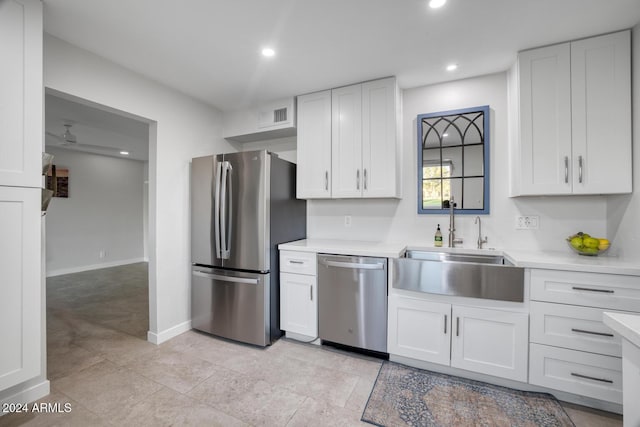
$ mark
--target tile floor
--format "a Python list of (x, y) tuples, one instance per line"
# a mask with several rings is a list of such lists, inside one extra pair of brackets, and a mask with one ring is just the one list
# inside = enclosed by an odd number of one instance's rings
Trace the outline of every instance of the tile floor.
[[(48, 374), (53, 392), (41, 401), (71, 405), (70, 413), (12, 414), (0, 417), (0, 426), (163, 426), (176, 425), (211, 426), (241, 426), (254, 425), (277, 426), (348, 426), (362, 424), (359, 420), (377, 375), (381, 361), (339, 351), (282, 339), (265, 349), (239, 344), (190, 331), (158, 346), (144, 341), (148, 329), (147, 264), (134, 264), (126, 266), (56, 277), (47, 280)], [(620, 416), (567, 404), (565, 408), (577, 426), (622, 426)]]

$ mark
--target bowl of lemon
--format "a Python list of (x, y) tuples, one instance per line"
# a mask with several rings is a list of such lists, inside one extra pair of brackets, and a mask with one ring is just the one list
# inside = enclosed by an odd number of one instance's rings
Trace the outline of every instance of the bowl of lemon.
[(579, 232), (566, 238), (567, 243), (572, 250), (580, 255), (591, 256), (596, 256), (607, 252), (610, 246), (610, 241), (605, 238), (598, 238), (582, 232)]

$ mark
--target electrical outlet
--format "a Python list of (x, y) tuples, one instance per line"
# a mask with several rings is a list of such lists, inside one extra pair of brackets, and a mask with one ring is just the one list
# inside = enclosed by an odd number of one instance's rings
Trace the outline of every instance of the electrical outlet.
[(526, 215), (524, 216), (516, 216), (516, 220), (515, 229), (539, 229), (539, 216), (535, 215)]
[(105, 258), (106, 255), (106, 251), (104, 250), (100, 250), (99, 255), (99, 257), (100, 259)]
[(352, 222), (352, 218), (351, 215), (345, 215), (344, 220), (344, 226), (347, 228), (351, 227)]

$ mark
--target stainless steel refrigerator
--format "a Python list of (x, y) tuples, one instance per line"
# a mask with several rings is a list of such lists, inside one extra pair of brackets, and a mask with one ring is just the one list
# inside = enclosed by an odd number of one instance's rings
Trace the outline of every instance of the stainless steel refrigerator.
[(262, 346), (269, 345), (281, 335), (279, 324), (279, 270), (277, 244), (306, 238), (306, 201), (295, 199), (295, 164), (283, 160), (265, 150), (192, 158), (191, 183), (191, 239), (192, 261), (191, 314), (193, 328), (226, 338)]

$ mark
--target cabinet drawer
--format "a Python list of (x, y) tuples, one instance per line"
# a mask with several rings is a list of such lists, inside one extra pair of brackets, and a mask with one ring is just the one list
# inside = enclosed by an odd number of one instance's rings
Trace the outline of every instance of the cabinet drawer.
[(604, 309), (537, 302), (531, 302), (530, 308), (531, 312), (531, 341), (540, 344), (544, 344), (612, 356), (621, 357), (621, 337), (602, 322), (602, 318)]
[(550, 270), (531, 269), (531, 300), (553, 302), (618, 310), (640, 311), (640, 277), (621, 275)]
[(280, 271), (285, 272), (310, 275), (316, 275), (317, 271), (317, 267), (316, 254), (312, 252), (282, 251), (280, 251)]
[(619, 358), (536, 344), (530, 344), (530, 364), (529, 383), (557, 390), (620, 404), (622, 403), (622, 360)]

